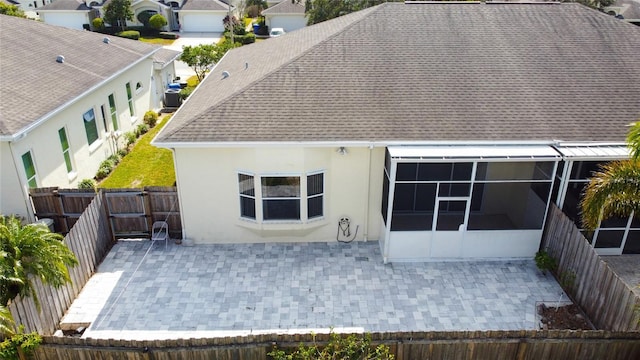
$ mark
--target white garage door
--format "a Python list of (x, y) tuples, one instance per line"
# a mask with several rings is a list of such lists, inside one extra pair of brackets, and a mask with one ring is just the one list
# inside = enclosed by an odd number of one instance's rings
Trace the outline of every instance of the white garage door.
[(185, 32), (224, 32), (224, 27), (223, 22), (224, 16), (216, 14), (184, 14), (181, 20), (181, 30)]

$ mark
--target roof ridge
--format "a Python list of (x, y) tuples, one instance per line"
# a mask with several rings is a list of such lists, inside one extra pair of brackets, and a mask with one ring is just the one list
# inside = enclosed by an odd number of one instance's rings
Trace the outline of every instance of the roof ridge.
[[(337, 36), (341, 34), (346, 30), (354, 26), (367, 18), (389, 3), (383, 3), (378, 5), (323, 22), (315, 25), (319, 25), (326, 24), (331, 21), (340, 19), (344, 21), (347, 16), (354, 15), (359, 14), (360, 18), (354, 21), (349, 22), (343, 26), (341, 26), (337, 29), (332, 30), (333, 33), (323, 38), (316, 43), (299, 52), (297, 56), (291, 58), (254, 80), (249, 82), (239, 89), (228, 94), (214, 103), (204, 108), (190, 119), (174, 129), (167, 128), (163, 129), (159, 135), (165, 136), (169, 136), (179, 131), (198, 119), (205, 114), (212, 108), (220, 106), (227, 103), (231, 99), (239, 95), (244, 93), (257, 83), (262, 81), (271, 76), (301, 57)], [(203, 82), (212, 74), (229, 54), (234, 50), (237, 54), (241, 48), (235, 48), (226, 53), (220, 61), (211, 70)], [(173, 118), (180, 112), (179, 108)], [(194, 92), (194, 94), (201, 88), (199, 87)], [(167, 129), (167, 133), (163, 132)], [(308, 28), (303, 28), (302, 31)]]

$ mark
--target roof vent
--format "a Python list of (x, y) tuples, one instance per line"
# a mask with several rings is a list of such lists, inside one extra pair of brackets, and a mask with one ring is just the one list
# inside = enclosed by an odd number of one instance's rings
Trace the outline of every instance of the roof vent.
[(65, 59), (64, 56), (60, 55), (59, 54), (56, 58), (56, 62), (60, 63), (64, 63)]
[(110, 43), (110, 39), (108, 37), (104, 37), (103, 39), (103, 43), (108, 44)]
[(245, 70), (249, 68), (249, 63), (247, 62), (245, 62)]
[(222, 74), (223, 79), (228, 78), (230, 75), (231, 74), (227, 71), (223, 71)]

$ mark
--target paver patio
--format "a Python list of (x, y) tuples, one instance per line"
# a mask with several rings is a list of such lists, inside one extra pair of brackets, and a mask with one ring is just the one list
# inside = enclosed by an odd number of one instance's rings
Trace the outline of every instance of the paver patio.
[(315, 331), (370, 331), (492, 330), (534, 329), (538, 326), (535, 311), (536, 301), (554, 302), (567, 299), (554, 277), (540, 274), (532, 260), (412, 263), (383, 264), (378, 242), (273, 244), (199, 245), (189, 247), (171, 244), (166, 251), (163, 244), (157, 244), (149, 250), (150, 241), (120, 241), (113, 248), (63, 319), (67, 324), (91, 323), (83, 337), (125, 339), (154, 339), (228, 336), (269, 332), (288, 333)]

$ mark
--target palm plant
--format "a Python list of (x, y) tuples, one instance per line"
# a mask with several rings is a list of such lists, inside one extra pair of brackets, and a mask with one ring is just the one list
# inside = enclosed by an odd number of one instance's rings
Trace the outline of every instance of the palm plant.
[(632, 123), (626, 140), (630, 150), (630, 159), (610, 162), (602, 166), (600, 170), (593, 175), (585, 190), (580, 204), (582, 217), (583, 228), (590, 230), (596, 229), (600, 221), (614, 216), (627, 217), (632, 213), (640, 214), (640, 122)]
[(70, 281), (68, 266), (75, 266), (78, 262), (72, 251), (61, 241), (63, 237), (59, 234), (53, 233), (43, 224), (23, 224), (21, 220), (15, 217), (0, 216), (0, 305), (7, 307), (9, 301), (20, 295), (24, 297), (31, 296), (39, 307), (37, 295), (32, 281), (33, 277), (37, 277), (47, 284), (58, 287)]

